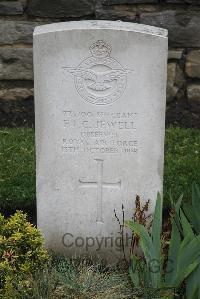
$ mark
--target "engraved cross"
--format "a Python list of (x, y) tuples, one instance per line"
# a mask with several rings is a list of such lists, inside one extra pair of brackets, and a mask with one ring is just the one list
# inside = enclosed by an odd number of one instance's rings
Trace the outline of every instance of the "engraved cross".
[(102, 210), (102, 196), (103, 188), (115, 188), (120, 189), (121, 185), (121, 180), (120, 180), (117, 182), (112, 183), (110, 182), (105, 182), (103, 179), (103, 163), (104, 161), (100, 159), (95, 159), (95, 160), (97, 163), (97, 180), (95, 181), (85, 181), (79, 180), (81, 187), (97, 187), (97, 217), (96, 222), (103, 223)]

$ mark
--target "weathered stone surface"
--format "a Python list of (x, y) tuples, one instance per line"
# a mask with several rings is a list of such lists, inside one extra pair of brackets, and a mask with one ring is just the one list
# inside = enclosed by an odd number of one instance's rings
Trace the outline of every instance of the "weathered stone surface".
[(175, 63), (169, 63), (168, 66), (168, 72), (167, 91), (167, 103), (169, 103), (171, 102), (177, 97), (179, 89), (182, 87), (184, 82), (184, 78), (183, 73), (179, 66)]
[(0, 1), (0, 15), (19, 15), (23, 14), (23, 6), (21, 2), (17, 1)]
[(117, 20), (123, 20), (130, 21), (134, 22), (136, 19), (136, 13), (137, 9), (135, 6), (125, 5), (116, 5), (110, 6), (102, 5), (101, 0), (98, 0), (95, 8), (96, 18), (100, 19)]
[(26, 43), (31, 44), (32, 42), (32, 37), (35, 26), (36, 26), (42, 23), (37, 22), (17, 21), (9, 21), (1, 20), (0, 23), (0, 44), (5, 44), (22, 43)]
[(20, 1), (23, 6), (24, 10), (27, 8), (28, 4), (28, 1), (30, 0), (17, 0)]
[(168, 64), (168, 72), (167, 89), (167, 103), (168, 103), (174, 100), (175, 97), (178, 91), (178, 87), (175, 85), (176, 69), (176, 65), (175, 63), (172, 63)]
[[(35, 107), (36, 118), (37, 184), (37, 215), (38, 227), (43, 231), (46, 247), (69, 255), (97, 255), (110, 261), (118, 261), (122, 256), (120, 248), (104, 242), (105, 238), (111, 237), (115, 244), (119, 234), (119, 227), (114, 214), (114, 210), (120, 213), (123, 202), (127, 218), (131, 217), (135, 195), (140, 194), (143, 200), (150, 199), (150, 214), (154, 209), (156, 195), (162, 188), (164, 145), (166, 89), (167, 35), (166, 30), (132, 23), (104, 21), (83, 21), (53, 24), (36, 28), (34, 35)], [(84, 240), (89, 237), (94, 241), (92, 246), (88, 247)], [(82, 246), (76, 246), (77, 237), (83, 240)], [(103, 243), (100, 249), (96, 241), (97, 236)]]
[(187, 87), (187, 91), (188, 99), (191, 105), (195, 106), (198, 105), (200, 109), (200, 84), (191, 84)]
[(184, 76), (183, 71), (179, 65), (177, 65), (176, 68), (176, 73), (175, 84), (180, 88), (182, 88), (183, 84), (184, 86), (185, 80)]
[(193, 50), (195, 51), (191, 51), (187, 56), (186, 63), (186, 72), (189, 77), (194, 78), (199, 78), (200, 80), (200, 50)]
[(156, 5), (148, 4), (142, 4), (134, 5), (128, 4), (128, 0), (126, 4), (114, 4), (110, 5), (106, 4), (103, 4), (102, 0), (97, 0), (96, 3), (95, 10), (96, 18), (99, 19), (115, 20), (119, 20), (119, 19), (124, 21), (137, 22), (138, 16), (141, 12), (154, 12), (158, 9)]
[(102, 2), (102, 4), (107, 5), (111, 5), (126, 4), (143, 4), (154, 3), (158, 3), (158, 0), (101, 0)]
[(184, 49), (170, 49), (168, 52), (168, 59), (171, 60), (171, 59), (180, 60), (182, 58), (183, 50)]
[(200, 1), (198, 0), (166, 0), (163, 2), (167, 3), (178, 4), (191, 4), (200, 5)]
[(11, 89), (6, 89), (0, 90), (0, 101), (13, 101), (24, 100), (28, 99), (33, 96), (33, 89), (21, 88), (15, 88)]
[(146, 13), (152, 12), (150, 13), (158, 11), (158, 9), (159, 9), (157, 5), (149, 4), (140, 4), (136, 6), (137, 14), (140, 15), (141, 13), (148, 12)]
[(0, 80), (32, 80), (33, 78), (32, 56), (32, 49), (28, 48), (11, 48), (3, 47), (5, 48), (0, 48)]
[(141, 23), (164, 28), (168, 29), (169, 33), (169, 45), (172, 47), (200, 47), (200, 11), (190, 11), (169, 10), (167, 11), (158, 12), (152, 13), (142, 13), (140, 17), (140, 21)]
[(191, 4), (200, 5), (200, 1), (198, 0), (183, 0), (186, 2), (184, 3)]
[(33, 16), (48, 17), (81, 17), (90, 15), (94, 14), (94, 8), (95, 0), (81, 0), (77, 1), (71, 0), (30, 0), (29, 3), (28, 10), (28, 14)]

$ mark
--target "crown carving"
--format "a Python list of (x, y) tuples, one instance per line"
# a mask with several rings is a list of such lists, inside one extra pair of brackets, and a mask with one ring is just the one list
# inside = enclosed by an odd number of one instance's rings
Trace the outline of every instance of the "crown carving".
[(92, 55), (98, 58), (103, 58), (109, 56), (110, 56), (110, 54), (112, 50), (111, 46), (109, 44), (102, 40), (98, 40), (97, 42), (93, 43), (90, 47), (90, 51)]

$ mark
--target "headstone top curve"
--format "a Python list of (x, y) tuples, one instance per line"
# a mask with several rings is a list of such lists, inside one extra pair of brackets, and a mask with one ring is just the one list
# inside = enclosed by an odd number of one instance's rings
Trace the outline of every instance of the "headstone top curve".
[(35, 36), (48, 33), (61, 31), (68, 30), (73, 30), (77, 29), (81, 30), (90, 29), (103, 29), (118, 30), (131, 31), (145, 34), (150, 35), (159, 36), (157, 37), (167, 38), (168, 34), (168, 30), (162, 28), (141, 24), (128, 22), (118, 21), (113, 21), (93, 20), (89, 20), (87, 21), (74, 21), (55, 23), (39, 26), (35, 27), (34, 33), (34, 37)]

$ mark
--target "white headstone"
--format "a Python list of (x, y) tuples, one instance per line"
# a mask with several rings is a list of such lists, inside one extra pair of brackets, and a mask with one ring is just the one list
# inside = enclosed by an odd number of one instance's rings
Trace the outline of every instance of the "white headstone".
[(106, 21), (80, 21), (54, 24), (37, 27), (34, 33), (35, 108), (36, 122), (37, 198), (38, 225), (44, 234), (47, 248), (67, 254), (95, 254), (110, 260), (119, 258), (121, 254), (119, 247), (119, 225), (114, 214), (115, 209), (120, 219), (122, 203), (124, 206), (126, 219), (130, 219), (133, 214), (135, 197), (138, 193), (144, 201), (151, 199), (151, 209), (154, 209), (157, 191), (162, 192), (163, 170), (166, 87), (167, 43), (167, 30), (138, 24)]

